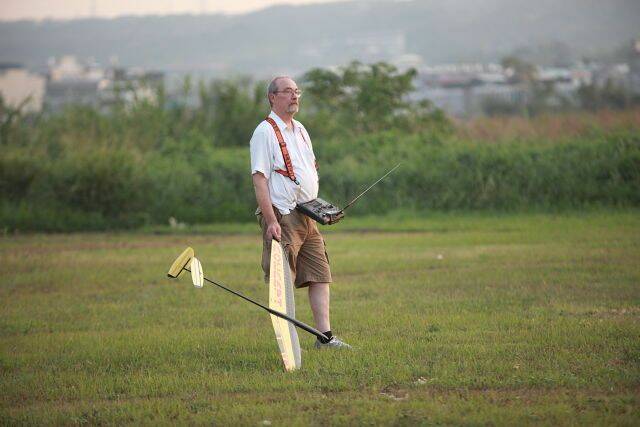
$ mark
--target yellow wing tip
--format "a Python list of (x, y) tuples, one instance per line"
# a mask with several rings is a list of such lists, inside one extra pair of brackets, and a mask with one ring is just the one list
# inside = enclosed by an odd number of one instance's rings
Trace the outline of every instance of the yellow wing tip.
[(192, 247), (187, 247), (174, 261), (171, 266), (167, 274), (170, 278), (177, 278), (187, 265), (194, 256), (194, 251)]

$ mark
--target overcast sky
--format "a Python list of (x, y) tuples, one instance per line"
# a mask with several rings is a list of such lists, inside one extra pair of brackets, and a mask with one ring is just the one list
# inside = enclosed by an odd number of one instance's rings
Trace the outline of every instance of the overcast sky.
[(102, 17), (111, 17), (124, 15), (173, 14), (189, 13), (193, 14), (206, 13), (242, 13), (265, 8), (277, 4), (300, 4), (319, 3), (345, 0), (0, 0), (0, 20), (7, 21), (25, 19), (71, 19), (91, 16)]

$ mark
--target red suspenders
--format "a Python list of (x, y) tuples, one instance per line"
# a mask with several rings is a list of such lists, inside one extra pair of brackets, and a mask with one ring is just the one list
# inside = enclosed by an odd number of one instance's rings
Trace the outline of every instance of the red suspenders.
[[(274, 171), (291, 179), (295, 184), (300, 185), (295, 175), (293, 167), (287, 148), (286, 144), (282, 135), (275, 121), (272, 118), (268, 117), (265, 119), (272, 127), (276, 135), (282, 154), (285, 164), (286, 170), (277, 169)], [(304, 133), (300, 129), (300, 133), (306, 144), (307, 142)], [(315, 165), (317, 171), (318, 169), (318, 165), (316, 160)]]
[(265, 119), (272, 127), (276, 135), (282, 154), (285, 164), (286, 170), (277, 169), (276, 172), (291, 179), (296, 185), (299, 185), (299, 182), (295, 176), (294, 169), (283, 137), (275, 121), (272, 118), (268, 117)]

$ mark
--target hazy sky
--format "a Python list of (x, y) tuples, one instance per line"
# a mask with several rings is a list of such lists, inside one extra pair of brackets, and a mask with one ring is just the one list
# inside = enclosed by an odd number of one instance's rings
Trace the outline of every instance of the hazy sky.
[(71, 19), (91, 16), (102, 17), (111, 17), (125, 15), (200, 13), (242, 13), (260, 9), (279, 4), (302, 4), (317, 3), (342, 0), (0, 0), (0, 20), (4, 21), (24, 19)]

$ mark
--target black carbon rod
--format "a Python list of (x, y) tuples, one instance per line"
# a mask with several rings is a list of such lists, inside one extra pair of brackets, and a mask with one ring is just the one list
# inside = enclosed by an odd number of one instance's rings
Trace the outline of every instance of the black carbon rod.
[[(304, 323), (281, 312), (275, 310), (249, 298), (240, 293), (233, 290), (206, 277), (203, 277), (205, 281), (231, 293), (263, 309), (276, 316), (284, 319), (292, 323), (296, 326), (314, 335), (319, 339), (326, 340), (327, 338), (322, 332)], [(191, 272), (185, 266), (184, 270)]]

